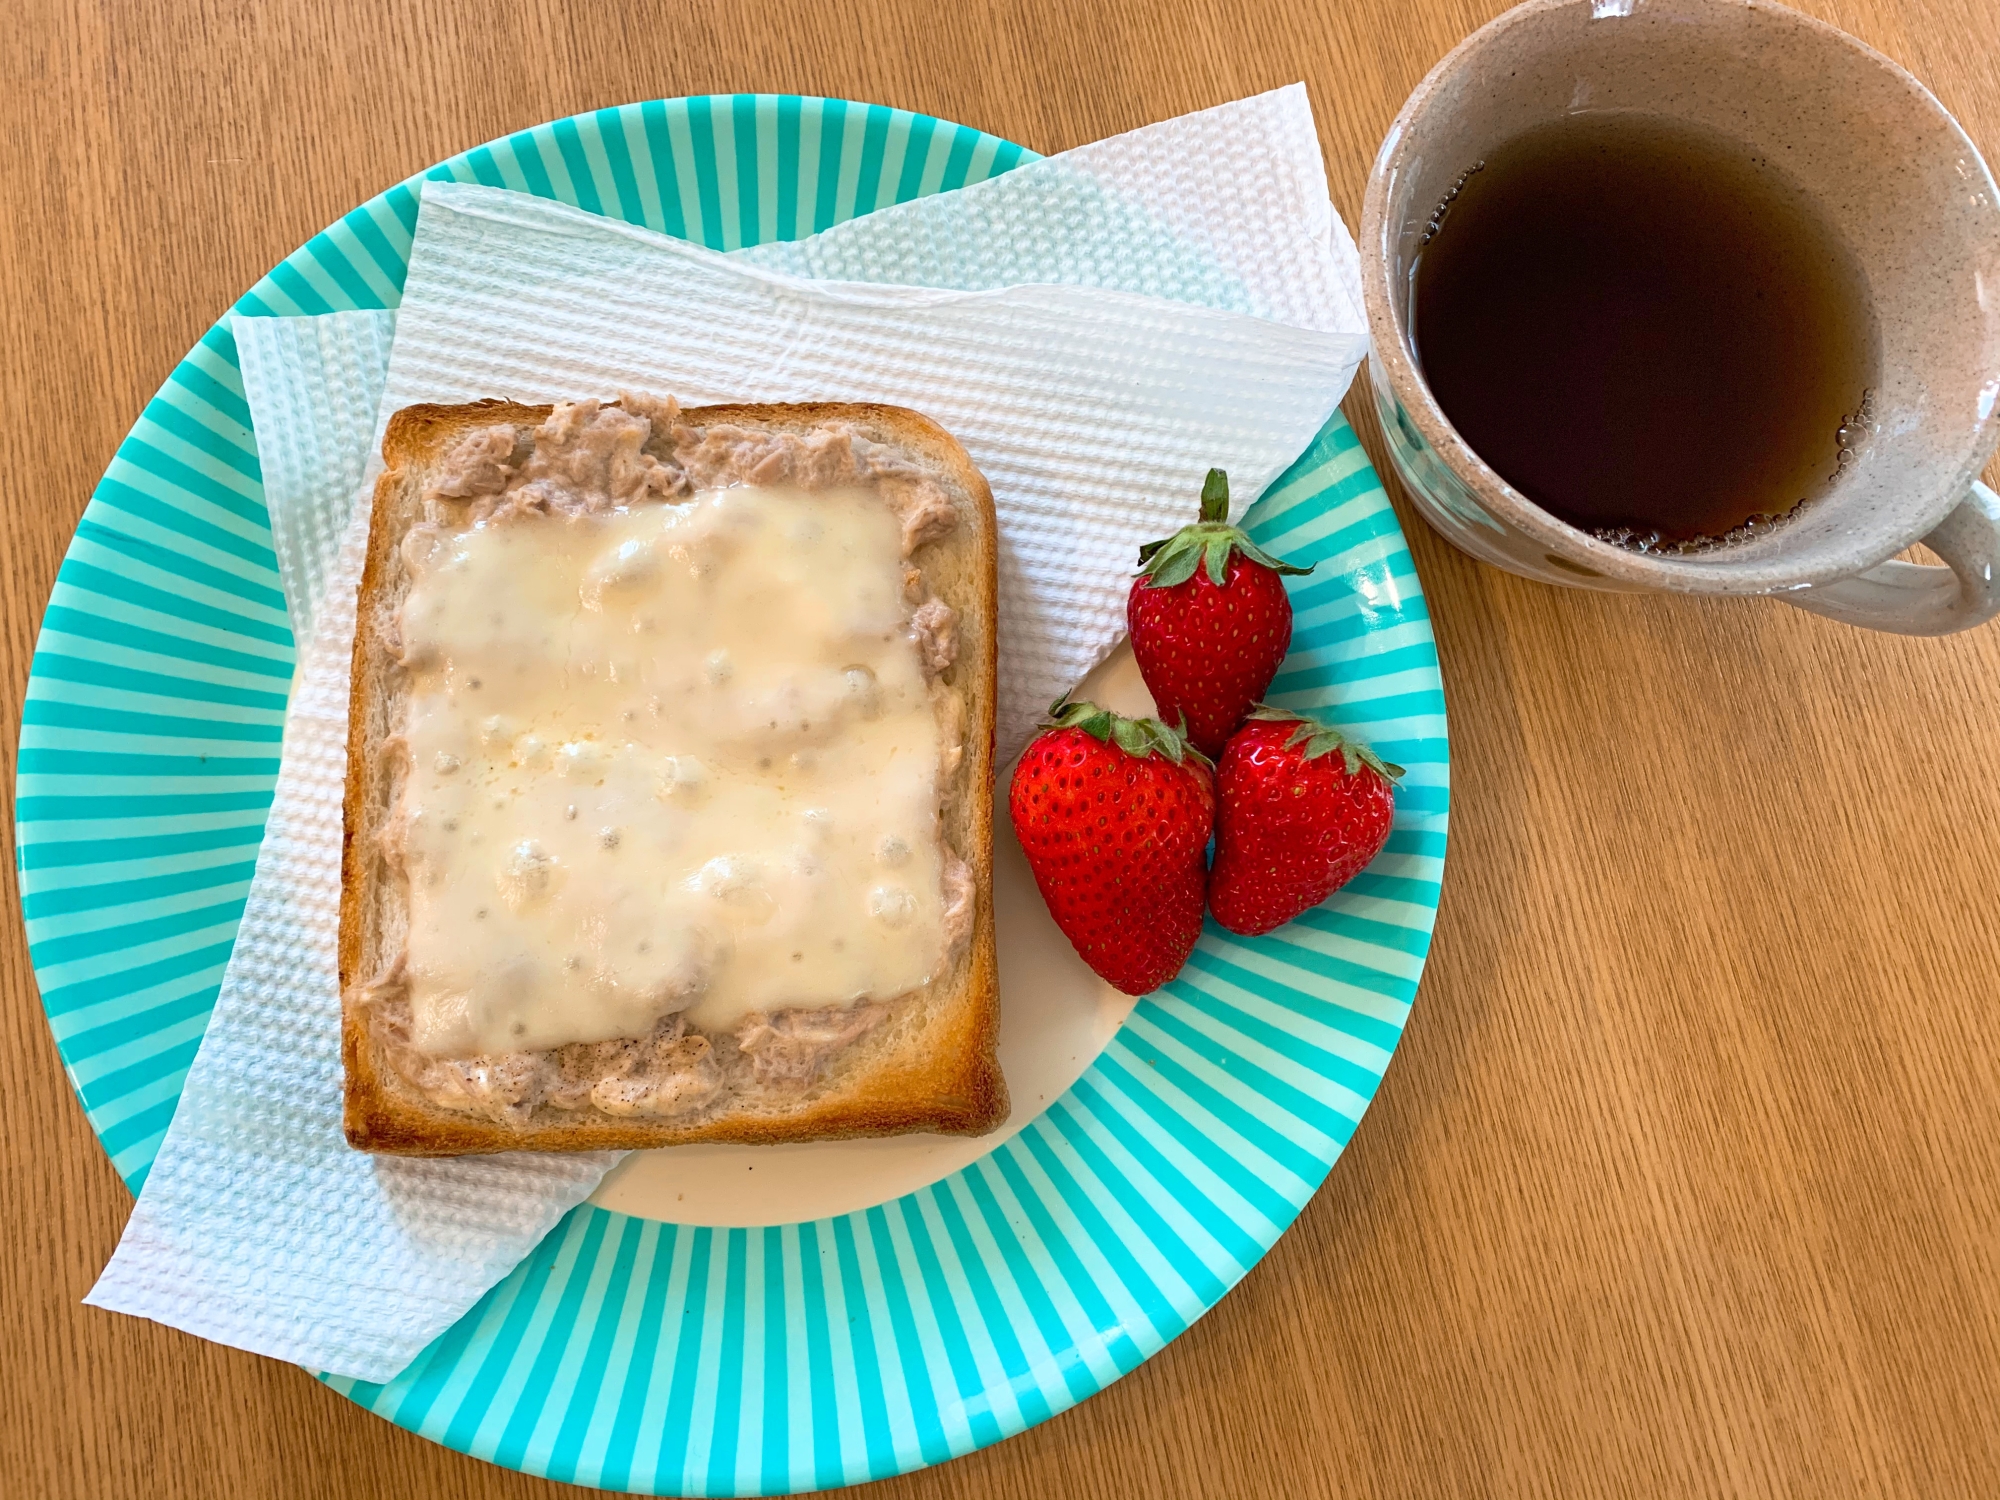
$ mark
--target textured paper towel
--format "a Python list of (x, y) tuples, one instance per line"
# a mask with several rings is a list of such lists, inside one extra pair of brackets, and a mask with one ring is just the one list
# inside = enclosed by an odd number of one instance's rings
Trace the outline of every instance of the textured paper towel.
[(821, 279), (979, 290), (1042, 282), (1103, 287), (1264, 317), (1323, 332), (1365, 333), (1355, 246), (1329, 201), (1324, 165), (1304, 84), (1295, 85), (1158, 123), (1025, 165), (963, 189), (887, 207), (797, 242), (779, 242), (735, 252), (737, 257), (766, 269)]
[(314, 615), (363, 479), (386, 375), (395, 313), (358, 311), (296, 318), (234, 317), (231, 323), (254, 430), (281, 581), (295, 640), (303, 646), (312, 640)]
[(375, 1157), (348, 1149), (340, 1137), (341, 1071), (335, 948), (340, 890), (341, 806), (354, 599), (366, 538), (366, 511), (360, 510), (341, 541), (289, 707), (283, 760), (248, 902), (217, 1003), (164, 1143), (112, 1260), (86, 1299), (92, 1305), (135, 1313), (210, 1339), (368, 1381), (387, 1381), (462, 1315), (596, 1185), (617, 1154), (513, 1155), (432, 1161)]
[[(242, 320), (235, 325), (295, 635), (308, 642), (328, 572), (337, 576), (315, 650), (305, 652), (270, 831), (225, 987), (175, 1121), (117, 1257), (89, 1299), (248, 1348), (366, 1379), (386, 1379), (523, 1256), (547, 1226), (588, 1193), (611, 1157), (372, 1163), (338, 1140), (338, 1043), (332, 941), (337, 912), (340, 753), (359, 537), (353, 534), (343, 565), (334, 555), (358, 504), (351, 484), (368, 460), (395, 313), (351, 313), (318, 318)], [(1324, 178), (1302, 89), (1294, 88), (1132, 133), (1019, 169), (994, 183), (872, 215), (800, 244), (737, 252), (777, 268), (967, 289), (1040, 281), (1155, 294), (1361, 336), (1351, 242), (1325, 203)]]
[(1138, 545), (1190, 520), (1206, 468), (1226, 467), (1245, 506), (1308, 444), (1349, 384), (1366, 339), (1096, 288), (1023, 286), (980, 292), (806, 281), (762, 270), (644, 229), (506, 190), (434, 182), (425, 185), (382, 413), (422, 400), (452, 402), (499, 395), (534, 401), (643, 388), (698, 401), (874, 400), (916, 408), (938, 421), (964, 445), (993, 487), (1000, 525), (998, 754), (1003, 765), (1024, 743), (1038, 715), (1106, 653), (1123, 631), (1123, 603)]

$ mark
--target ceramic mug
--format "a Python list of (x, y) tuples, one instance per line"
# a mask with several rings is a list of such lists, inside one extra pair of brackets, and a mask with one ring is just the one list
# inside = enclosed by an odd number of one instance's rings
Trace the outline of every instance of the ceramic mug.
[[(1430, 525), (1471, 555), (1541, 582), (1605, 590), (1773, 596), (1855, 625), (1913, 634), (1942, 634), (1976, 625), (2000, 611), (2000, 499), (1976, 477), (2000, 440), (2000, 196), (1974, 145), (1928, 91), (1895, 63), (1838, 30), (1766, 0), (1530, 0), (1471, 35), (1434, 68), (1403, 107), (1380, 150), (1367, 188), (1360, 241), (1374, 393), (1395, 467)], [(1870, 433), (1829, 489), (1771, 532), (1696, 555), (1646, 555), (1563, 523), (1509, 485), (1452, 428), (1426, 384), (1410, 330), (1411, 279), (1423, 229), (1460, 175), (1507, 139), (1562, 115), (1596, 110), (1642, 111), (1720, 130), (1780, 164), (1845, 238), (1865, 274), (1881, 343)], [(1921, 540), (1948, 566), (1885, 561)]]

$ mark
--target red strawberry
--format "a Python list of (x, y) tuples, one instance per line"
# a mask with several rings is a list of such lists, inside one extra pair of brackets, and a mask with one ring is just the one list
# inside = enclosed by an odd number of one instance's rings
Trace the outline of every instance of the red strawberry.
[(1209, 762), (1188, 747), (1180, 732), (1154, 719), (1129, 719), (1087, 703), (1056, 702), (1048, 727), (1025, 750), (1012, 778), (1009, 801), (1013, 825), (1050, 913), (1094, 972), (1127, 994), (1145, 995), (1180, 972), (1201, 930), (1205, 882), (1205, 853), (1213, 822), (1214, 794)]
[(1295, 713), (1259, 705), (1227, 744), (1216, 776), (1220, 801), (1215, 858), (1208, 893), (1210, 910), (1223, 927), (1246, 936), (1266, 933), (1317, 905), (1363, 869), (1385, 845), (1393, 817), (1393, 781), (1404, 773), (1330, 727)]
[(1128, 628), (1138, 665), (1163, 721), (1183, 723), (1190, 743), (1212, 759), (1220, 755), (1227, 740), (1269, 686), (1289, 647), (1293, 613), (1279, 575), (1308, 573), (1266, 553), (1227, 520), (1229, 502), (1226, 472), (1211, 468), (1202, 491), (1200, 519), (1171, 538), (1146, 544), (1140, 551), (1141, 572), (1128, 595)]

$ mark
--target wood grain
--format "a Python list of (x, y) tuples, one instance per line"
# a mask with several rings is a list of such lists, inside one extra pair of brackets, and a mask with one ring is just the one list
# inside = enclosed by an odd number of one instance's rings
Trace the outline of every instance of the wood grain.
[[(1223, 1305), (1161, 1356), (1086, 1405), (1000, 1447), (879, 1488), (894, 1496), (1995, 1495), (2000, 1483), (2000, 782), (2000, 628), (1935, 643), (1870, 636), (1772, 604), (1637, 600), (1549, 590), (1476, 566), (1406, 519), (1437, 625), (1456, 751), (1455, 833), (1433, 960), (1403, 1050), (1353, 1146), (1296, 1227)], [(1048, 151), (1303, 77), (1311, 85), (1337, 203), (1352, 224), (1374, 146), (1407, 90), (1498, 0), (992, 0), (986, 4), (550, 0), (369, 6), (350, 0), (30, 0), (0, 43), (0, 410), (0, 628), (9, 765), (33, 638), (65, 541), (118, 439), (183, 352), (243, 287), (329, 220), (402, 176), (474, 143), (560, 114), (645, 97), (754, 88), (880, 100), (970, 123)], [(291, 1368), (80, 1306), (130, 1207), (64, 1082), (13, 917), (6, 920), (0, 1034), (0, 1492), (26, 1496), (531, 1496), (560, 1488), (459, 1457), (367, 1416)], [(1817, 0), (1809, 7), (1906, 63), (2000, 157), (2000, 12), (1987, 0)]]

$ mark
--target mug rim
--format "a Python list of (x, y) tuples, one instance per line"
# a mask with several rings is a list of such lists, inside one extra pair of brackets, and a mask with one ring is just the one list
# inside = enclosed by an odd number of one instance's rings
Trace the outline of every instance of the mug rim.
[[(1463, 439), (1439, 406), (1414, 357), (1405, 311), (1389, 285), (1390, 254), (1385, 238), (1390, 180), (1406, 152), (1411, 127), (1443, 87), (1504, 33), (1551, 11), (1601, 4), (1604, 0), (1524, 0), (1465, 36), (1430, 69), (1404, 102), (1381, 141), (1365, 190), (1359, 240), (1364, 308), (1370, 330), (1370, 359), (1422, 437), (1475, 492), (1479, 503), (1565, 563), (1583, 565), (1604, 580), (1691, 593), (1766, 594), (1830, 583), (1876, 565), (1923, 538), (1960, 504), (2000, 441), (2000, 406), (1988, 411), (1970, 430), (1952, 480), (1922, 508), (1909, 513), (1901, 540), (1862, 561), (1789, 561), (1781, 555), (1760, 559), (1756, 568), (1726, 567), (1724, 554), (1677, 556), (1636, 552), (1563, 522), (1510, 484)], [(1664, 0), (1675, 8), (1755, 11), (1846, 48), (1881, 69), (1956, 137), (1972, 160), (1985, 167), (1984, 158), (1958, 121), (1922, 82), (1893, 59), (1837, 27), (1773, 0)], [(1987, 167), (1988, 194), (2000, 193)]]

